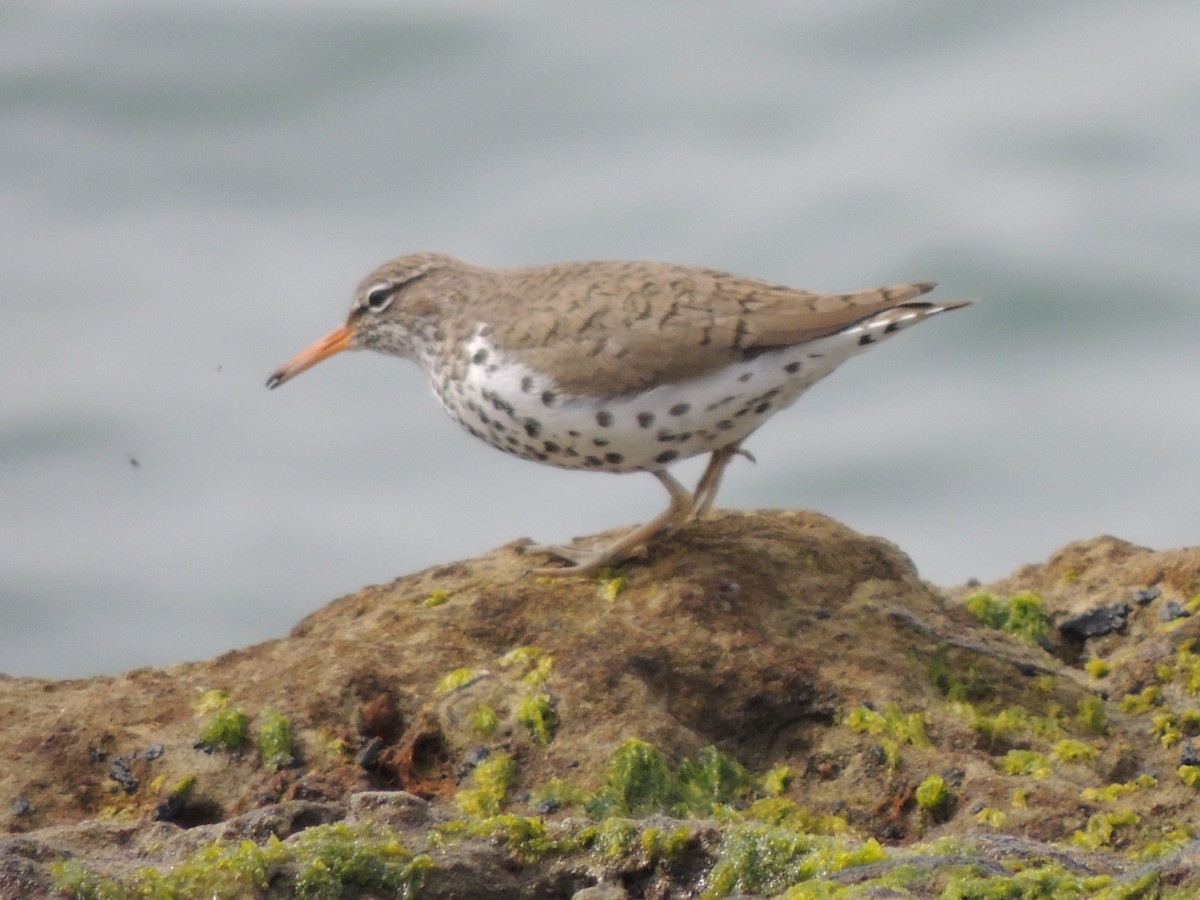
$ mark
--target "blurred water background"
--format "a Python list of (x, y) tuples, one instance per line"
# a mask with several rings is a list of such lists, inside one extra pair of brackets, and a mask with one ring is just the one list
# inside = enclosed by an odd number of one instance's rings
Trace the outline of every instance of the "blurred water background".
[(514, 266), (581, 258), (642, 258), (709, 265), (812, 289), (838, 291), (912, 280), (940, 280), (939, 298), (980, 297), (973, 308), (929, 323), (851, 362), (750, 440), (758, 465), (735, 461), (720, 498), (725, 507), (808, 507), (898, 543), (935, 583), (996, 578), (1073, 540), (1108, 532), (1156, 548), (1198, 543), (1197, 453), (1200, 448), (1200, 5), (1193, 1), (971, 4), (824, 0), (784, 3), (199, 2), (10, 0), (0, 7), (0, 673), (64, 677), (200, 658), (284, 633), (301, 617), (343, 593), (527, 536), (556, 541), (650, 518), (666, 501), (652, 478), (555, 471), (507, 457), (470, 438), (440, 412), (415, 366), (363, 353), (336, 358), (274, 393), (262, 385), (272, 370), (342, 320), (354, 284), (383, 259), (433, 248), (484, 264)]

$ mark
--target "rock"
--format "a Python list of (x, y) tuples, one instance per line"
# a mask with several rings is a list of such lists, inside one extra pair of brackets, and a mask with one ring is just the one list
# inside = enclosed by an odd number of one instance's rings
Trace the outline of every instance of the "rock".
[(1071, 617), (1059, 623), (1058, 628), (1064, 635), (1077, 640), (1084, 640), (1109, 634), (1124, 628), (1129, 615), (1133, 610), (1133, 605), (1122, 601), (1106, 606), (1098, 607), (1082, 614)]
[(1171, 600), (1162, 605), (1159, 616), (1161, 621), (1168, 622), (1190, 616), (1192, 614), (1181, 604), (1176, 600)]
[[(1199, 825), (1195, 788), (1176, 772), (1200, 680), (1200, 659), (1187, 640), (1200, 634), (1200, 616), (1165, 624), (1145, 609), (1154, 598), (1186, 605), (1200, 583), (1200, 551), (1153, 552), (1109, 537), (1080, 542), (995, 584), (944, 592), (922, 581), (902, 551), (820, 516), (801, 512), (722, 513), (684, 528), (649, 557), (605, 578), (531, 579), (522, 543), (365, 589), (307, 616), (288, 636), (197, 663), (66, 682), (0, 677), (2, 827), (10, 835), (0, 846), (0, 896), (51, 896), (55, 885), (68, 893), (101, 895), (138, 867), (161, 873), (164, 896), (178, 877), (238, 879), (247, 896), (264, 896), (251, 873), (269, 871), (275, 897), (305, 879), (337, 877), (344, 896), (392, 896), (419, 885), (422, 897), (667, 896), (700, 893), (778, 894), (813, 869), (839, 884), (872, 885), (914, 854), (924, 887), (936, 894), (967, 869), (998, 880), (1014, 865), (1058, 864), (1070, 873), (1118, 875), (1154, 843), (1158, 878), (1178, 884), (1196, 868), (1178, 836)], [(963, 599), (982, 590), (1002, 609), (1006, 598), (1026, 591), (1022, 613), (1057, 621), (1076, 646), (1042, 648), (1031, 632), (984, 625)], [(271, 770), (257, 744), (269, 713), (285, 716), (293, 765)], [(246, 739), (208, 753), (194, 747), (199, 734), (219, 714), (248, 723)], [(954, 860), (919, 849), (936, 837), (957, 838)]]

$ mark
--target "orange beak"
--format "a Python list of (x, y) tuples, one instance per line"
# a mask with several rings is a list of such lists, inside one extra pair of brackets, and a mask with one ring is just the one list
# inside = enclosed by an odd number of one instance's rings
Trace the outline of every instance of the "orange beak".
[(300, 353), (270, 376), (266, 384), (269, 389), (273, 389), (329, 357), (349, 349), (355, 333), (351, 327), (343, 325)]

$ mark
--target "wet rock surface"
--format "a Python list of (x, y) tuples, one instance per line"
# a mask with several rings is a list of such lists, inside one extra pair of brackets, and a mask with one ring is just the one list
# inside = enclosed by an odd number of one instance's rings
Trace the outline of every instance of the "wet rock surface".
[(685, 528), (652, 556), (601, 578), (534, 579), (521, 541), (475, 560), (437, 567), (341, 598), (301, 621), (288, 636), (206, 661), (83, 680), (54, 681), (1, 677), (0, 896), (82, 896), (100, 884), (114, 896), (157, 879), (189, 877), (209, 895), (230, 896), (628, 897), (775, 894), (802, 883), (931, 897), (964, 880), (1064, 878), (1105, 888), (1168, 896), (1195, 877), (1200, 774), (1191, 741), (1200, 731), (1199, 550), (1150, 551), (1107, 536), (1079, 542), (994, 584), (943, 590), (923, 582), (900, 549), (817, 515), (799, 512), (723, 513)]

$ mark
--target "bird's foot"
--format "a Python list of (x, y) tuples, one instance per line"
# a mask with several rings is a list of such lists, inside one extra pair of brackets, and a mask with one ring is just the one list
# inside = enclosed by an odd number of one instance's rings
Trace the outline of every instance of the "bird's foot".
[(603, 569), (617, 566), (632, 559), (644, 557), (648, 551), (646, 541), (642, 540), (631, 546), (623, 539), (607, 546), (580, 548), (567, 545), (549, 545), (535, 544), (524, 547), (522, 552), (528, 554), (534, 553), (547, 554), (566, 561), (570, 565), (539, 567), (528, 570), (528, 574), (540, 577), (560, 577), (595, 574)]
[(635, 557), (644, 556), (651, 540), (671, 531), (688, 519), (693, 509), (692, 496), (666, 470), (653, 473), (666, 488), (671, 498), (670, 506), (655, 519), (631, 530), (628, 534), (607, 546), (591, 550), (583, 550), (563, 545), (535, 545), (525, 548), (525, 552), (546, 552), (574, 564), (562, 567), (545, 567), (528, 570), (531, 575), (556, 577), (591, 574), (605, 568), (615, 566)]

